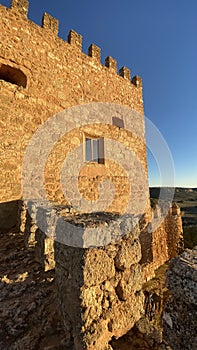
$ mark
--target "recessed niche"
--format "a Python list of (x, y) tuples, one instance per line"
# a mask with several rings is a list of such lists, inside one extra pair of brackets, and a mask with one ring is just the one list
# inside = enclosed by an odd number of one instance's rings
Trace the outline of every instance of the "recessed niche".
[(3, 80), (7, 82), (21, 86), (25, 88), (27, 85), (27, 78), (26, 76), (20, 69), (9, 66), (10, 65), (1, 64), (0, 67), (0, 80)]

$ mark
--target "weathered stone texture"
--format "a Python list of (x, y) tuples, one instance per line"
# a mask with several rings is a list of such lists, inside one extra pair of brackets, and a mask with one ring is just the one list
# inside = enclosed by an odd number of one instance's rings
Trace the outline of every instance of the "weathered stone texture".
[[(37, 128), (53, 115), (69, 107), (92, 102), (109, 102), (129, 106), (141, 114), (141, 120), (138, 126), (138, 130), (144, 130), (142, 90), (141, 85), (136, 87), (136, 82), (132, 83), (129, 78), (129, 71), (124, 69), (125, 80), (116, 73), (116, 61), (109, 56), (104, 67), (100, 62), (100, 50), (93, 44), (89, 50), (89, 56), (81, 52), (82, 37), (72, 29), (69, 34), (68, 42), (64, 41), (56, 36), (58, 31), (58, 22), (46, 13), (43, 18), (43, 29), (21, 15), (27, 12), (27, 1), (12, 1), (12, 11), (0, 5), (1, 30), (0, 47), (1, 51), (0, 66), (5, 65), (14, 69), (20, 74), (24, 74), (26, 81), (26, 87), (20, 86), (5, 79), (0, 80), (1, 96), (1, 116), (0, 123), (2, 127), (0, 161), (2, 171), (0, 176), (0, 197), (2, 202), (21, 198), (21, 167), (25, 149), (31, 137), (35, 132)], [(61, 203), (65, 200), (59, 188), (58, 179), (53, 173), (56, 163), (47, 169), (45, 183), (49, 196)], [(69, 151), (82, 141), (82, 135), (85, 130), (76, 130), (75, 135), (76, 139), (70, 137), (70, 133), (62, 142), (62, 150), (61, 155), (64, 160)], [(142, 139), (133, 149), (135, 143), (133, 139), (128, 146), (134, 150), (138, 149), (137, 157), (143, 160), (143, 164), (147, 173), (145, 144)], [(124, 131), (119, 135), (115, 126), (107, 127), (103, 132), (107, 135), (121, 142)], [(119, 176), (119, 170), (112, 173), (115, 179), (117, 171), (117, 181), (119, 188), (124, 188), (124, 177)], [(90, 130), (90, 134), (101, 136), (101, 129), (97, 129), (93, 126)], [(71, 138), (74, 143), (70, 143), (71, 148), (67, 145)], [(127, 142), (127, 135), (124, 141)], [(124, 193), (122, 199), (124, 203)]]
[[(26, 246), (35, 247), (35, 258), (46, 271), (55, 267), (60, 305), (65, 332), (74, 339), (76, 349), (99, 350), (109, 350), (112, 337), (120, 337), (133, 327), (143, 314), (144, 296), (142, 292), (142, 281), (153, 276), (155, 269), (177, 253), (181, 229), (180, 214), (175, 206), (157, 230), (147, 230), (151, 228), (151, 221), (148, 186), (147, 166), (141, 78), (136, 75), (130, 82), (130, 70), (124, 66), (117, 75), (117, 61), (108, 55), (104, 66), (100, 62), (100, 49), (92, 44), (87, 55), (82, 52), (82, 36), (73, 30), (69, 32), (67, 43), (58, 37), (58, 21), (46, 13), (43, 18), (42, 28), (27, 19), (28, 5), (27, 0), (13, 0), (10, 10), (0, 4), (0, 19), (1, 23), (0, 40), (1, 55), (0, 60), (1, 114), (0, 124), (1, 128), (0, 163), (1, 168), (0, 181), (0, 198), (4, 212), (8, 216), (5, 202), (22, 199), (21, 178), (21, 170), (27, 145), (37, 129), (54, 115), (65, 109), (81, 105), (80, 113), (73, 117), (77, 127), (63, 135), (58, 131), (61, 136), (49, 153), (43, 173), (46, 195), (52, 205), (52, 209), (37, 203), (40, 193), (38, 189), (31, 203), (19, 203), (20, 230), (24, 233)], [(136, 166), (136, 160), (131, 160), (129, 166), (133, 171), (133, 182), (128, 177), (127, 171), (120, 166), (121, 150), (117, 151), (117, 162), (105, 158), (105, 164), (88, 162), (81, 168), (77, 177), (71, 173), (64, 179), (68, 192), (76, 180), (82, 197), (92, 203), (99, 198), (99, 186), (104, 179), (113, 182), (116, 191), (112, 202), (106, 210), (107, 213), (79, 214), (75, 205), (71, 205), (65, 197), (60, 182), (60, 173), (66, 157), (76, 148), (84, 142), (85, 135), (113, 140), (125, 146), (125, 152), (134, 153), (141, 166)], [(115, 104), (116, 110), (107, 124), (90, 123), (88, 103), (99, 102), (107, 111), (109, 104)], [(130, 215), (122, 217), (118, 214), (125, 214), (132, 188), (133, 199), (133, 210), (145, 198), (143, 209), (144, 219), (143, 228), (132, 224)], [(139, 117), (131, 116), (132, 132), (123, 127), (125, 120), (121, 120), (121, 126), (113, 125), (113, 117), (120, 117), (118, 106), (124, 107), (125, 119), (129, 110), (134, 109)], [(62, 216), (71, 224), (66, 231), (61, 224)], [(81, 237), (73, 236), (76, 226), (80, 229)], [(54, 134), (49, 132), (45, 137), (47, 141), (53, 140)], [(36, 171), (28, 186), (38, 179)], [(43, 152), (42, 148), (35, 159), (39, 162)], [(95, 236), (87, 236), (93, 226)], [(81, 125), (82, 105), (84, 121), (85, 125)], [(140, 173), (144, 173), (145, 181), (141, 181)], [(108, 226), (115, 219), (117, 225)], [(29, 166), (34, 163), (29, 158)], [(35, 153), (39, 145), (35, 144)], [(39, 219), (41, 226), (37, 225)]]
[(172, 299), (166, 303), (163, 319), (164, 333), (164, 337), (173, 349), (179, 350), (183, 349), (188, 350), (192, 350), (196, 349), (197, 337), (196, 333), (197, 315), (197, 247), (192, 250), (186, 249), (180, 257), (172, 259), (167, 274), (167, 285), (172, 293)]
[(161, 212), (160, 208), (155, 208), (157, 210), (153, 212), (157, 215), (157, 219), (159, 223), (158, 227), (154, 228), (151, 223), (151, 220), (148, 224), (140, 233), (140, 240), (142, 248), (142, 258), (141, 262), (143, 266), (143, 276), (144, 280), (148, 280), (154, 276), (154, 272), (158, 267), (162, 265), (167, 261), (175, 257), (183, 251), (183, 235), (182, 220), (181, 216), (180, 209), (177, 205), (173, 203), (169, 208), (169, 212), (165, 214)]
[(142, 292), (142, 272), (139, 263), (141, 256), (141, 251), (138, 239), (131, 239), (136, 236), (136, 228), (134, 228), (135, 233), (127, 233), (127, 235), (115, 243), (104, 247), (88, 249), (72, 248), (57, 242), (55, 244), (55, 252), (56, 268), (62, 312), (64, 318), (70, 318), (72, 325), (72, 333), (75, 340), (76, 349), (95, 349), (101, 350), (107, 349), (109, 341), (113, 336), (119, 337), (126, 333), (143, 314), (143, 310), (144, 296)]
[(11, 5), (11, 9), (19, 12), (21, 14), (19, 15), (27, 16), (28, 12), (29, 2), (26, 0), (12, 0)]
[(50, 15), (46, 13), (44, 13), (42, 21), (42, 27), (46, 29), (50, 29), (53, 33), (57, 35), (58, 33), (58, 27), (59, 23), (58, 20), (55, 19)]

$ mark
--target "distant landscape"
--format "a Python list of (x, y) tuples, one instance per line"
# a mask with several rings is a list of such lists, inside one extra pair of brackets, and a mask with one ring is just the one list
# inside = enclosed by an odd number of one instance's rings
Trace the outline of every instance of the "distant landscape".
[[(174, 200), (179, 206), (180, 206), (182, 215), (183, 226), (185, 246), (187, 248), (193, 248), (196, 244), (197, 246), (197, 188), (184, 188), (178, 187), (175, 189)], [(160, 188), (158, 187), (151, 187), (150, 190), (150, 194), (152, 203), (154, 203), (158, 199), (160, 192)], [(165, 190), (167, 191), (170, 189), (166, 188)]]

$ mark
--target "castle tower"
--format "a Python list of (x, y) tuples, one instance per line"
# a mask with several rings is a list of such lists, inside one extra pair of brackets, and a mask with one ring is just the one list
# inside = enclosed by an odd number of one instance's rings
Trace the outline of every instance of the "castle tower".
[[(46, 12), (43, 16), (42, 27), (28, 20), (28, 0), (12, 0), (10, 9), (0, 5), (0, 36), (1, 49), (0, 66), (1, 112), (0, 121), (2, 129), (1, 133), (0, 215), (2, 232), (11, 229), (17, 222), (18, 201), (25, 199), (31, 200), (32, 219), (30, 231), (31, 243), (33, 245), (35, 231), (44, 238), (46, 233), (55, 240), (55, 245), (51, 246), (51, 241), (47, 241), (54, 254), (56, 274), (61, 309), (66, 331), (69, 323), (69, 334), (76, 350), (84, 349), (107, 350), (112, 337), (120, 337), (128, 331), (143, 314), (142, 276), (140, 234), (139, 222), (133, 222), (134, 207), (127, 211), (127, 205), (134, 192), (133, 205), (140, 204), (143, 198), (143, 211), (139, 208), (139, 214), (144, 214), (150, 210), (148, 190), (148, 182), (143, 102), (142, 95), (142, 79), (138, 76), (131, 78), (130, 70), (126, 67), (122, 67), (117, 75), (117, 61), (109, 55), (106, 59), (104, 66), (101, 62), (101, 49), (92, 43), (86, 55), (82, 50), (82, 36), (70, 29), (67, 42), (58, 37), (58, 21)], [(115, 190), (115, 196), (105, 209), (98, 213), (94, 210), (79, 212), (72, 185), (77, 181), (78, 191), (85, 201), (94, 204), (99, 198), (99, 184), (105, 181), (113, 183)], [(79, 149), (83, 163), (77, 174), (72, 171), (79, 158), (69, 158), (77, 147)], [(126, 169), (122, 165), (127, 152), (132, 155)], [(52, 205), (51, 218), (48, 209), (41, 206), (47, 197), (47, 205)], [(108, 139), (111, 143), (113, 159), (108, 159)], [(25, 218), (25, 205), (20, 205), (21, 218)], [(106, 187), (104, 192), (105, 198), (110, 195), (111, 187)], [(66, 219), (59, 216), (61, 210), (66, 212)], [(70, 201), (65, 195), (64, 188), (67, 194), (71, 193)], [(43, 225), (36, 227), (36, 219)], [(67, 130), (68, 124), (73, 127)], [(75, 233), (81, 235), (77, 239)], [(144, 177), (140, 179), (142, 172)]]

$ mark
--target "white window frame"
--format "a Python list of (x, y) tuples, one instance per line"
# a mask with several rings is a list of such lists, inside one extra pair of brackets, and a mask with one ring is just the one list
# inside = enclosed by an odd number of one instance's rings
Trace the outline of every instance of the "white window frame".
[(85, 136), (85, 145), (84, 149), (85, 155), (85, 161), (88, 162), (92, 162), (102, 164), (104, 164), (104, 139), (105, 138), (86, 135)]

